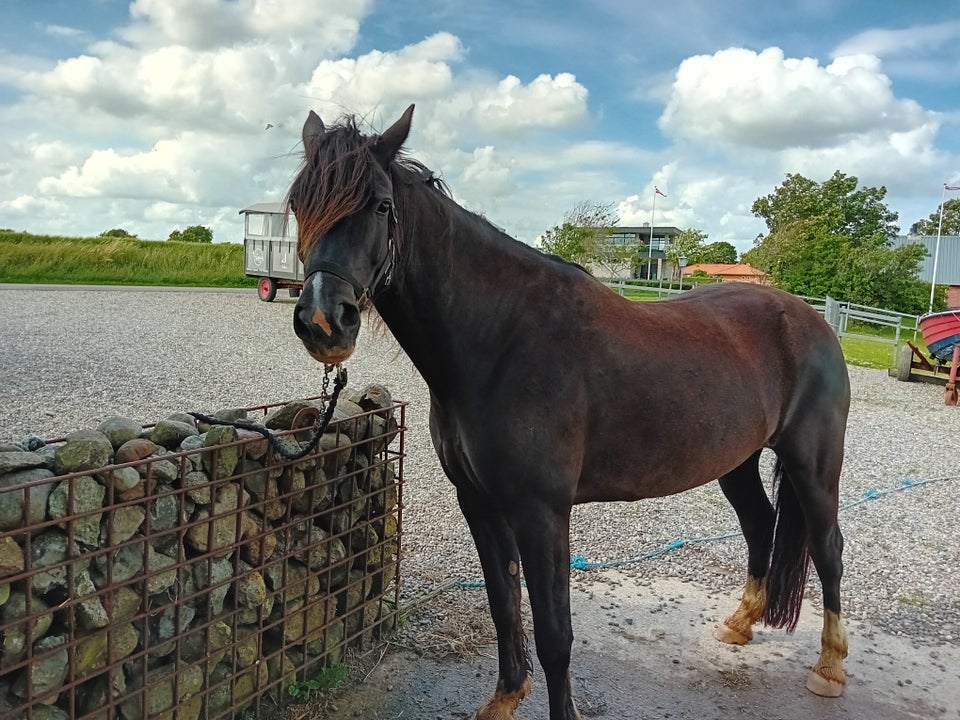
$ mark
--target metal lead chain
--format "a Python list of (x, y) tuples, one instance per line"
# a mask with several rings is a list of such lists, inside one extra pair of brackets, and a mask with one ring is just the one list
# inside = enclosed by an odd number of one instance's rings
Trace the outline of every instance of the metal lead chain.
[(187, 413), (201, 422), (211, 425), (226, 425), (259, 433), (268, 441), (275, 452), (287, 460), (297, 460), (309, 454), (315, 450), (322, 436), (326, 431), (332, 419), (340, 393), (347, 383), (347, 370), (340, 365), (324, 365), (324, 377), (322, 383), (322, 391), (323, 397), (328, 397), (330, 374), (335, 370), (333, 394), (325, 404), (322, 413), (313, 426), (310, 439), (306, 446), (296, 451), (292, 451), (272, 432), (261, 425), (247, 421), (227, 421), (194, 412)]

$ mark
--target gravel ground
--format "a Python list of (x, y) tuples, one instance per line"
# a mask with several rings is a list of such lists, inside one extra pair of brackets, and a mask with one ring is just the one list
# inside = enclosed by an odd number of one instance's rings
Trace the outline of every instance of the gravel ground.
[[(255, 292), (139, 289), (71, 289), (0, 285), (0, 440), (17, 440), (30, 433), (50, 438), (97, 424), (107, 415), (120, 414), (150, 423), (171, 412), (283, 401), (320, 393), (321, 368), (307, 356), (291, 329), (292, 301), (286, 297), (270, 304), (257, 301)], [(842, 526), (846, 539), (843, 597), (846, 614), (878, 629), (912, 638), (960, 646), (960, 550), (955, 519), (960, 516), (960, 408), (943, 406), (941, 386), (896, 382), (881, 371), (850, 367), (853, 397), (841, 491)], [(474, 581), (482, 579), (470, 536), (433, 452), (427, 427), (428, 398), (424, 382), (387, 332), (364, 330), (357, 353), (347, 364), (352, 386), (375, 382), (386, 384), (397, 397), (408, 401), (405, 476), (405, 596), (415, 597), (452, 579)], [(708, 538), (737, 530), (736, 519), (715, 483), (683, 495), (641, 502), (580, 506), (574, 513), (571, 551), (593, 562), (618, 562), (652, 553), (679, 539)], [(735, 595), (741, 585), (746, 552), (741, 539), (734, 538), (696, 543), (620, 567), (643, 584), (674, 576)], [(574, 582), (586, 582), (587, 574), (574, 572)], [(905, 488), (904, 481), (934, 481)], [(811, 580), (812, 595), (819, 597), (818, 584)]]

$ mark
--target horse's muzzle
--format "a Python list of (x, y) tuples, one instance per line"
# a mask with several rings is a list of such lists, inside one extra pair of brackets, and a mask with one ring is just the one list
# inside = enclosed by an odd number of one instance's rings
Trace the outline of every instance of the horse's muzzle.
[(327, 364), (336, 364), (344, 361), (353, 353), (360, 326), (360, 310), (351, 296), (345, 295), (330, 299), (318, 298), (319, 293), (313, 291), (309, 277), (295, 308), (293, 324), (294, 330), (311, 356), (320, 362)]

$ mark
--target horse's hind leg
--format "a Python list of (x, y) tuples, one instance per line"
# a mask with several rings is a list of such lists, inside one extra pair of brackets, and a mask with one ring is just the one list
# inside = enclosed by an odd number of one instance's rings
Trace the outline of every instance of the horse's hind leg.
[(483, 571), (491, 614), (497, 633), (499, 664), (499, 677), (495, 693), (476, 714), (476, 720), (512, 720), (516, 709), (532, 687), (530, 662), (520, 612), (519, 554), (512, 530), (499, 512), (477, 495), (467, 490), (460, 490), (458, 500), (475, 541)]
[(824, 610), (820, 655), (807, 680), (807, 689), (820, 696), (837, 697), (842, 694), (846, 681), (843, 660), (848, 654), (847, 635), (842, 621), (840, 599), (840, 583), (843, 572), (842, 554), (844, 542), (837, 520), (838, 506), (838, 487), (835, 482), (831, 487), (811, 486), (795, 486), (806, 520), (809, 551), (822, 586)]
[(762, 618), (766, 599), (765, 582), (772, 544), (774, 525), (774, 510), (765, 492), (759, 472), (759, 460), (761, 451), (757, 451), (753, 456), (719, 480), (720, 487), (737, 514), (748, 547), (748, 576), (740, 604), (736, 611), (714, 630), (714, 637), (723, 642), (733, 644), (745, 644), (753, 638), (752, 626)]
[[(787, 451), (780, 453), (786, 477), (782, 481), (789, 481), (801, 507), (806, 528), (807, 547), (822, 585), (824, 610), (820, 655), (808, 678), (807, 687), (812, 693), (835, 698), (842, 694), (846, 681), (843, 661), (848, 651), (847, 637), (841, 617), (840, 584), (843, 572), (842, 554), (844, 541), (837, 521), (839, 501), (839, 479), (843, 453), (842, 432), (827, 434), (828, 423), (821, 421), (822, 438), (827, 440), (814, 452), (808, 447), (799, 453)], [(831, 438), (839, 438), (838, 442), (829, 442)]]

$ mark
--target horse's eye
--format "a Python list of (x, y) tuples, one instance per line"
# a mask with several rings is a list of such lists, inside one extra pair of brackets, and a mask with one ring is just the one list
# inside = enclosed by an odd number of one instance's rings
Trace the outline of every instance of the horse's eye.
[(385, 215), (389, 213), (392, 207), (392, 202), (386, 199), (381, 201), (376, 208), (376, 212), (381, 215)]

